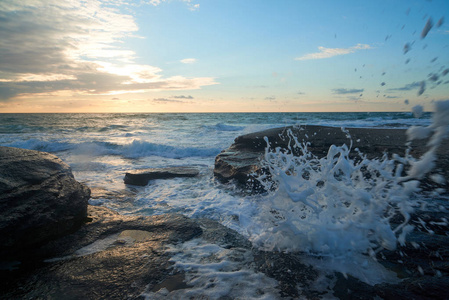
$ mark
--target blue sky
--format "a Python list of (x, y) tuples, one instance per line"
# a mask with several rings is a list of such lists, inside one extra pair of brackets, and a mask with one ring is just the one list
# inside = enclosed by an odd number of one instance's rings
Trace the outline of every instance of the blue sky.
[(449, 99), (449, 15), (449, 1), (442, 0), (382, 1), (313, 1), (159, 0), (135, 1), (113, 0), (68, 1), (45, 0), (25, 1), (1, 0), (0, 5), (0, 112), (157, 112), (320, 111), (408, 111), (415, 105), (422, 105), (430, 111), (434, 100)]

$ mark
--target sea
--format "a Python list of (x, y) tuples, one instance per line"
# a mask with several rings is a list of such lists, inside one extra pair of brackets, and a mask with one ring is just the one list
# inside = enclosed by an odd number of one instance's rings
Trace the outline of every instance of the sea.
[[(349, 235), (360, 241), (359, 246), (330, 247), (330, 240), (334, 243), (341, 237), (328, 234), (338, 229), (328, 229), (328, 223), (323, 216), (341, 214), (343, 210), (323, 212), (323, 204), (319, 211), (296, 194), (288, 192), (266, 195), (249, 195), (243, 193), (231, 183), (225, 184), (218, 181), (213, 174), (215, 157), (223, 150), (229, 147), (237, 136), (268, 129), (296, 125), (318, 125), (348, 128), (354, 127), (377, 128), (408, 128), (412, 126), (428, 127), (432, 122), (432, 113), (428, 112), (417, 115), (412, 112), (359, 112), (355, 113), (107, 113), (39, 114), (0, 114), (0, 146), (15, 147), (48, 152), (56, 155), (69, 164), (76, 179), (89, 187), (132, 196), (128, 197), (101, 197), (90, 200), (90, 204), (107, 207), (126, 215), (143, 215), (148, 216), (169, 213), (177, 213), (193, 218), (210, 218), (244, 235), (258, 247), (284, 251), (303, 251), (333, 258), (345, 256), (347, 261), (351, 261), (352, 266), (334, 265), (336, 271), (340, 270), (358, 277), (370, 284), (393, 280), (394, 276), (375, 264), (375, 260), (367, 262), (366, 249), (371, 249), (365, 233), (353, 230)], [(182, 245), (174, 245), (168, 251), (172, 252), (174, 265), (192, 275), (190, 296), (214, 299), (218, 295), (232, 296), (243, 295), (248, 298), (267, 299), (279, 298), (275, 280), (248, 268), (249, 264), (237, 266), (238, 262), (227, 259), (233, 255), (227, 249), (198, 240), (194, 240)], [(147, 168), (171, 167), (194, 166), (200, 170), (200, 176), (193, 178), (180, 178), (150, 181), (146, 187), (128, 186), (123, 183), (124, 173)], [(289, 215), (290, 206), (275, 204), (282, 196), (290, 199), (285, 202), (304, 205), (314, 217)], [(151, 299), (177, 299), (180, 292), (163, 290), (146, 295)], [(213, 254), (228, 263), (228, 269), (222, 270), (215, 264), (204, 262), (204, 257)], [(272, 225), (277, 221), (270, 214), (274, 206), (281, 212), (285, 210), (284, 219), (290, 218), (287, 223)], [(337, 194), (329, 190), (313, 201), (328, 201)], [(365, 182), (348, 185), (358, 191), (374, 184)], [(317, 194), (319, 184), (308, 188), (306, 197)], [(321, 183), (327, 168), (318, 169), (314, 168)], [(380, 237), (388, 249), (388, 232), (379, 232)], [(382, 218), (370, 218), (375, 226), (386, 223)], [(353, 272), (360, 272), (360, 265), (365, 265), (366, 272), (359, 276)], [(215, 281), (214, 287), (204, 288), (212, 277)], [(377, 199), (375, 195), (363, 195), (355, 198)], [(411, 193), (400, 190), (391, 195), (407, 195)], [(311, 227), (321, 229), (313, 237)], [(334, 185), (328, 189), (342, 190)], [(348, 241), (341, 241), (349, 245), (355, 244)], [(338, 148), (341, 153), (348, 149)], [(357, 264), (358, 259), (365, 260)]]

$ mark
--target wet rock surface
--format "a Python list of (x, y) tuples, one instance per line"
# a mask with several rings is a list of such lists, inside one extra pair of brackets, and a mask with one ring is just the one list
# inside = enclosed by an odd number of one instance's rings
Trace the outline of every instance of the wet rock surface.
[(82, 225), (87, 215), (87, 203), (90, 196), (90, 190), (84, 185), (75, 180), (68, 165), (63, 162), (57, 157), (48, 153), (36, 151), (5, 147), (0, 147), (0, 256), (19, 256), (30, 247), (35, 247), (53, 239), (74, 231)]
[[(223, 182), (234, 180), (240, 185), (256, 190), (258, 186), (253, 174), (262, 171), (261, 163), (267, 144), (264, 138), (268, 138), (271, 149), (278, 147), (287, 149), (291, 141), (288, 135), (290, 129), (299, 142), (309, 142), (308, 149), (311, 153), (320, 158), (326, 155), (331, 145), (341, 146), (345, 144), (349, 146), (352, 139), (353, 149), (357, 148), (369, 158), (381, 158), (383, 153), (404, 155), (407, 148), (406, 129), (345, 128), (351, 136), (351, 140), (341, 128), (331, 127), (303, 125), (305, 126), (292, 126), (267, 130), (237, 137), (232, 145), (217, 156), (215, 162), (214, 175)], [(438, 157), (437, 168), (445, 175), (449, 175), (449, 141), (446, 139), (437, 152)], [(418, 140), (412, 142), (410, 154), (418, 158), (427, 151), (426, 140)], [(353, 156), (358, 154), (353, 150)]]
[(1, 270), (2, 287), (0, 292), (5, 299), (117, 299), (138, 298), (148, 286), (155, 285), (177, 273), (171, 267), (170, 258), (165, 252), (165, 245), (173, 243), (180, 243), (200, 235), (202, 231), (199, 225), (194, 221), (180, 215), (166, 215), (150, 217), (123, 216), (103, 207), (89, 206), (89, 221), (76, 232), (49, 243), (33, 251), (33, 260), (16, 265), (16, 270)]
[(145, 169), (126, 173), (124, 179), (124, 183), (132, 185), (143, 186), (147, 185), (150, 180), (159, 179), (167, 179), (179, 177), (194, 177), (199, 175), (199, 170), (193, 167), (180, 166), (182, 167), (153, 168)]
[[(182, 270), (174, 269), (170, 253), (166, 251), (168, 244), (177, 244), (196, 238), (200, 238), (208, 242), (241, 253), (251, 253), (252, 261), (244, 265), (275, 279), (278, 283), (279, 296), (288, 299), (321, 299), (325, 297), (336, 297), (342, 299), (372, 299), (379, 297), (386, 299), (446, 299), (449, 280), (449, 251), (449, 238), (445, 235), (436, 235), (432, 237), (425, 233), (418, 231), (410, 236), (409, 242), (417, 243), (421, 247), (415, 248), (410, 244), (399, 252), (384, 251), (378, 255), (379, 261), (388, 269), (395, 272), (401, 280), (394, 284), (384, 283), (371, 286), (351, 276), (316, 269), (307, 259), (308, 255), (304, 253), (284, 253), (276, 251), (263, 251), (253, 248), (251, 243), (243, 236), (213, 220), (205, 219), (192, 219), (179, 215), (163, 215), (150, 217), (124, 216), (102, 207), (89, 206), (89, 221), (76, 232), (47, 244), (33, 251), (34, 260), (16, 265), (16, 270), (0, 270), (2, 285), (0, 293), (4, 299), (142, 299), (144, 293), (167, 289), (168, 292), (191, 288), (185, 281), (185, 275)], [(317, 283), (321, 276), (327, 283), (327, 289)]]

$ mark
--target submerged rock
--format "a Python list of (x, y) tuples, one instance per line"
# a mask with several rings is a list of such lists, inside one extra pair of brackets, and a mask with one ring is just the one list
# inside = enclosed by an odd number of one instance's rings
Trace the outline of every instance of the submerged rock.
[(195, 168), (191, 167), (182, 166), (180, 167), (154, 168), (145, 169), (136, 171), (131, 173), (126, 173), (124, 179), (124, 183), (132, 185), (143, 186), (147, 185), (150, 180), (159, 179), (167, 179), (179, 177), (194, 177), (199, 175), (199, 170)]
[(90, 196), (90, 189), (75, 180), (68, 165), (52, 154), (36, 151), (5, 147), (0, 147), (0, 256), (19, 256), (29, 249), (76, 230), (84, 223), (87, 215), (87, 203)]

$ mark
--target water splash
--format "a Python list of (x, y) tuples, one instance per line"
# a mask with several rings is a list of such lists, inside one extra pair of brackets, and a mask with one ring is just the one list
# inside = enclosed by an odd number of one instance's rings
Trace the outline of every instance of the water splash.
[[(383, 249), (394, 250), (400, 245), (405, 245), (407, 234), (414, 229), (409, 223), (410, 215), (413, 211), (413, 195), (419, 191), (420, 179), (427, 173), (431, 171), (436, 159), (436, 150), (449, 131), (449, 100), (437, 102), (432, 124), (425, 128), (411, 128), (407, 133), (410, 140), (419, 138), (430, 137), (429, 144), (430, 149), (419, 159), (412, 158), (406, 150), (405, 156), (394, 155), (390, 158), (386, 153), (378, 159), (369, 159), (356, 149), (352, 149), (352, 142), (347, 131), (349, 145), (331, 146), (326, 157), (318, 158), (308, 150), (309, 142), (300, 142), (289, 130), (290, 146), (286, 149), (276, 148), (271, 150), (268, 139), (263, 165), (269, 170), (269, 175), (260, 175), (259, 180), (268, 192), (264, 198), (256, 222), (261, 229), (252, 228), (253, 241), (264, 248), (288, 251), (302, 251), (321, 256), (340, 257), (351, 257), (355, 254), (367, 254), (374, 258), (377, 252)], [(356, 159), (349, 155), (356, 152)], [(294, 152), (301, 154), (295, 156)]]

